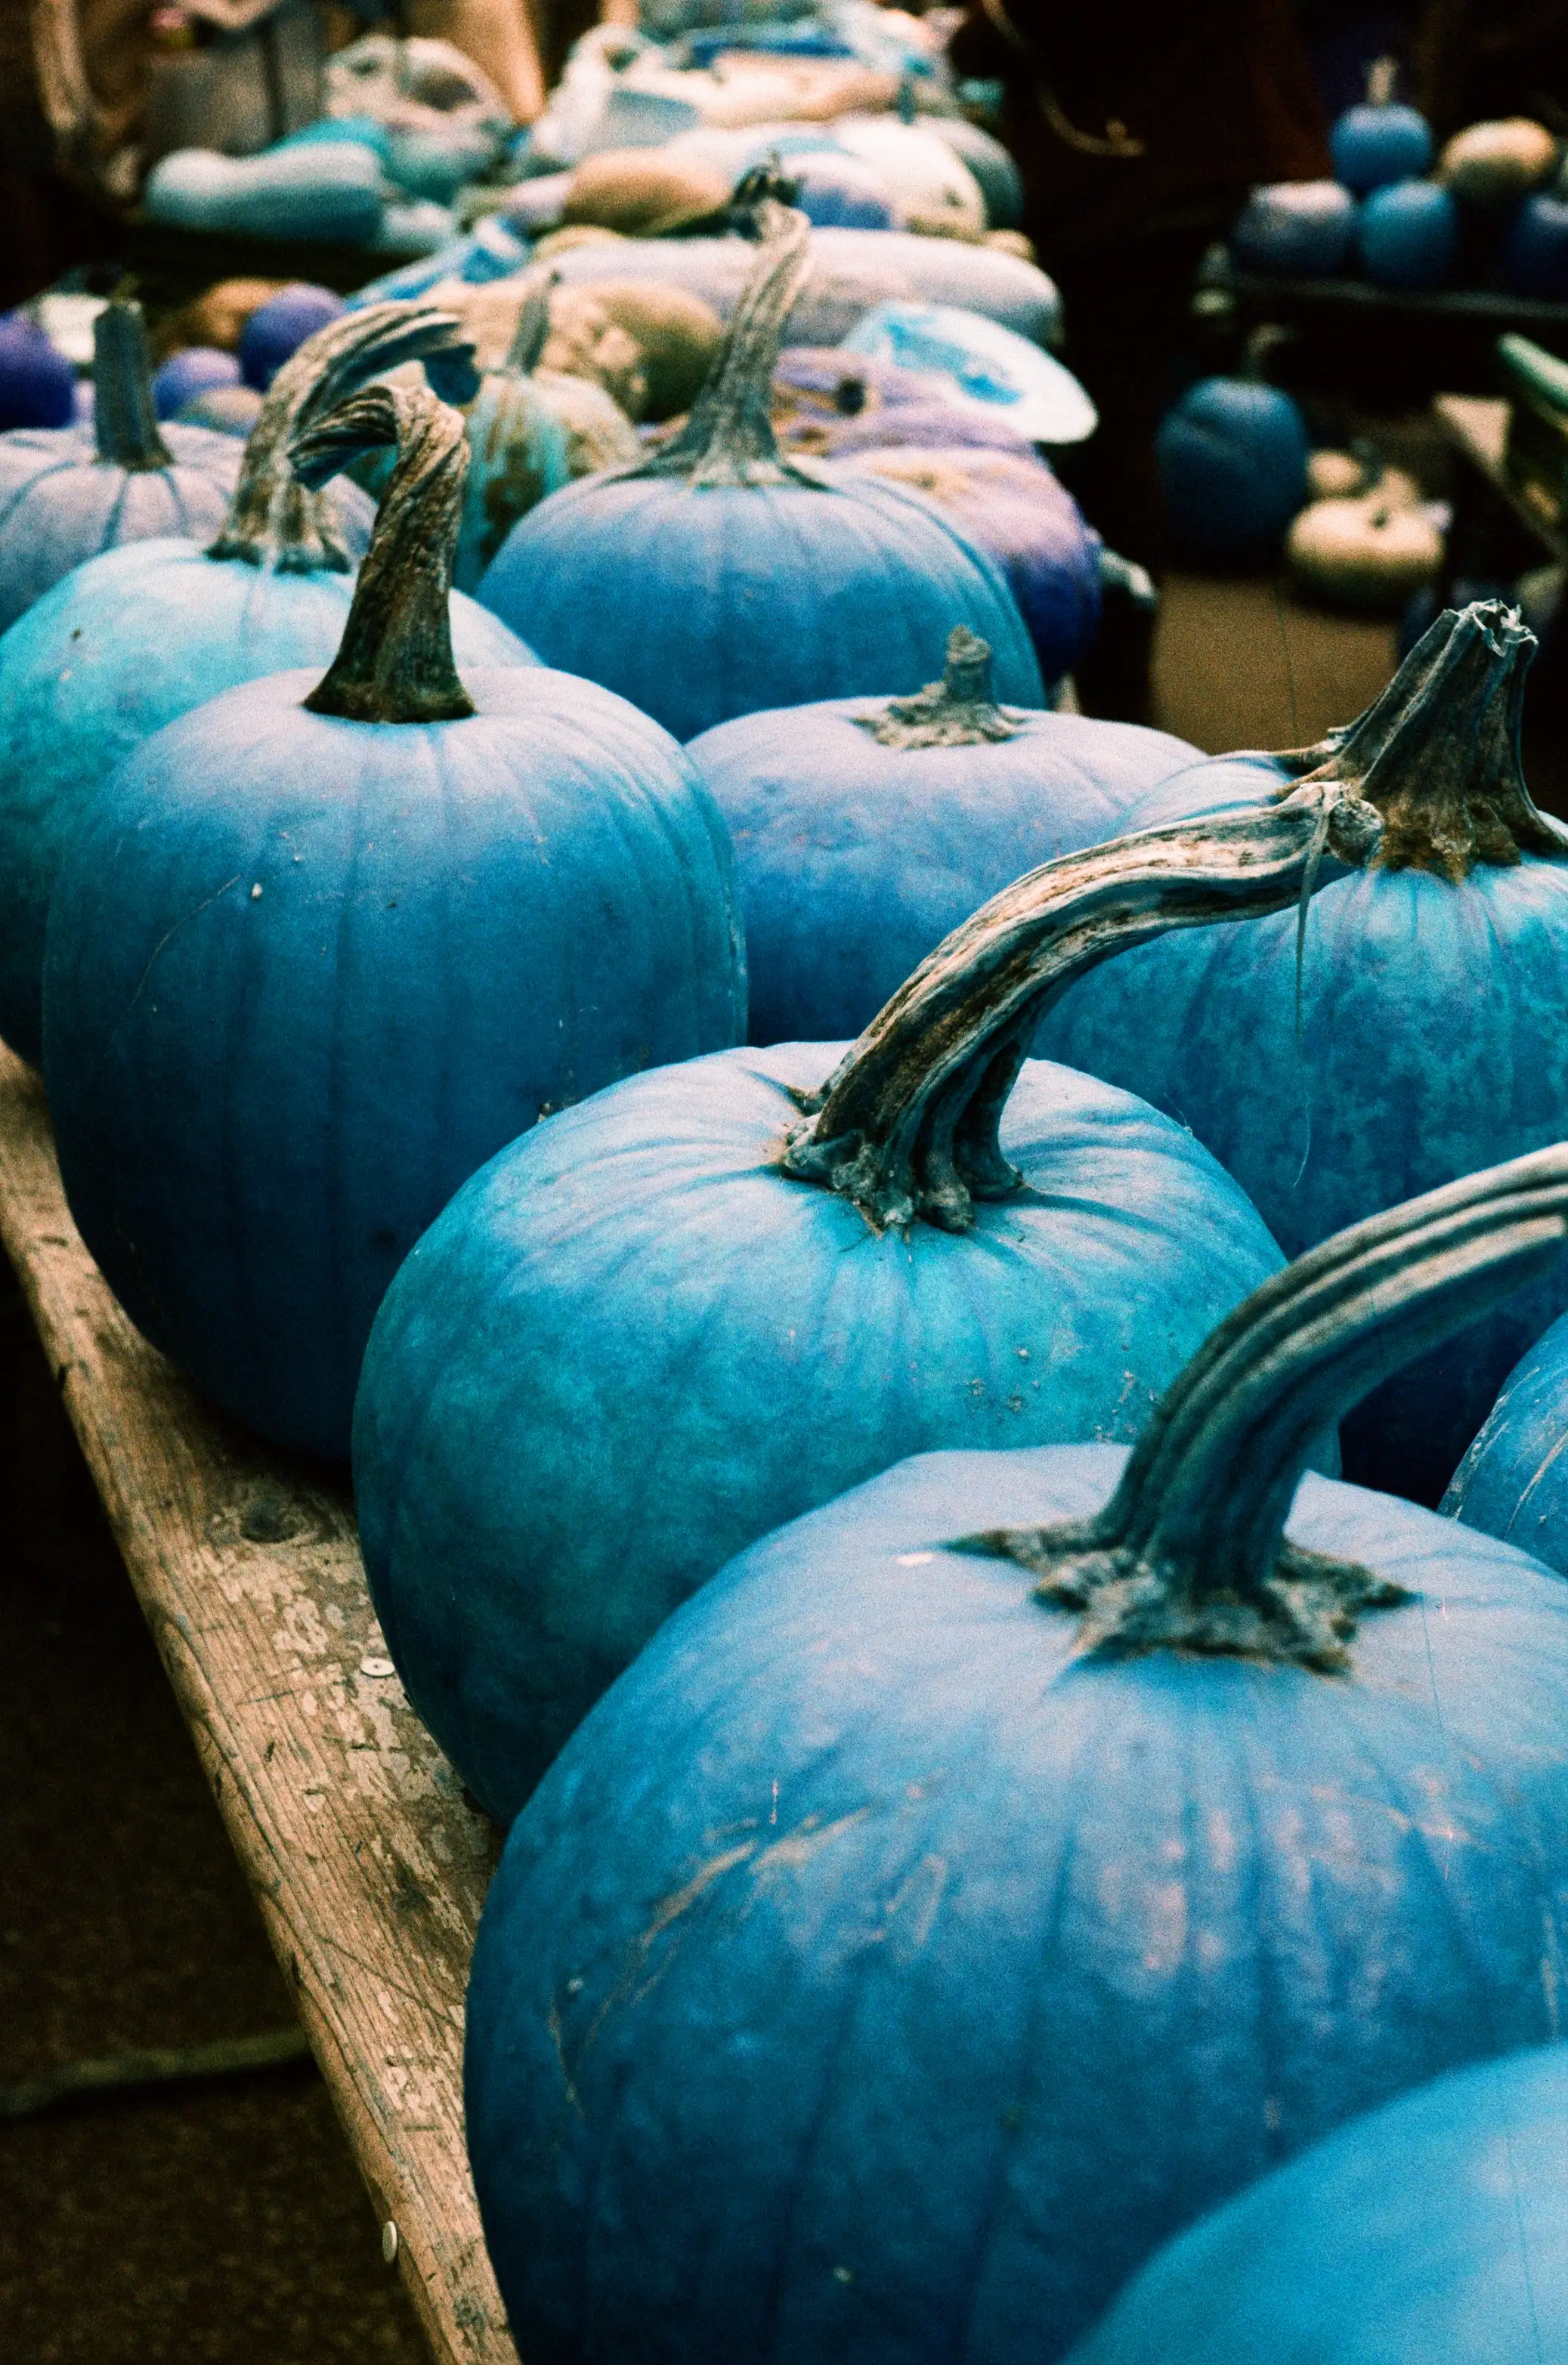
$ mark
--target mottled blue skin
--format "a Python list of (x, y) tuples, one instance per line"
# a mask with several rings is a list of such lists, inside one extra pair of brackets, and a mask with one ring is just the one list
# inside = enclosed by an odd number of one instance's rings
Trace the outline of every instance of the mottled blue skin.
[(1235, 258), (1245, 269), (1292, 275), (1320, 276), (1334, 274), (1343, 267), (1354, 238), (1357, 207), (1348, 191), (1333, 181), (1269, 183), (1253, 189), (1231, 230), (1229, 242)]
[(873, 1232), (851, 1203), (777, 1172), (778, 1146), (799, 1115), (789, 1089), (819, 1086), (846, 1048), (818, 1042), (736, 1054), (634, 1080), (559, 1117), (501, 1154), (448, 1209), (399, 1272), (371, 1340), (355, 1419), (354, 1472), (365, 1563), (377, 1610), (410, 1697), (471, 1788), (508, 1821), (576, 1723), (675, 1606), (753, 1539), (915, 1451), (1137, 1435), (1152, 1403), (1218, 1318), (1280, 1262), (1255, 1212), (1190, 1138), (1126, 1096), (1044, 1063), (1026, 1066), (1008, 1108), (1002, 1141), (1031, 1187), (978, 1210), (972, 1234)]
[(1456, 1471), (1441, 1508), (1469, 1526), (1514, 1542), (1563, 1575), (1568, 1575), (1568, 1315), (1554, 1321), (1508, 1375), (1492, 1409)]
[(10, 625), (30, 604), (77, 566), (106, 550), (136, 540), (177, 535), (206, 544), (224, 522), (243, 458), (243, 448), (234, 438), (197, 426), (164, 422), (160, 431), (173, 461), (166, 468), (129, 471), (96, 458), (94, 427), (90, 423), (56, 430), (17, 431), (0, 436), (0, 631)]
[[(0, 1037), (35, 1065), (41, 1056), (41, 979), (49, 896), (56, 869), (98, 790), (123, 758), (162, 726), (237, 683), (308, 665), (325, 671), (341, 641), (355, 582), (351, 575), (273, 573), (240, 561), (212, 561), (191, 541), (162, 538), (135, 544), (89, 561), (43, 596), (0, 639)], [(483, 667), (538, 662), (514, 634), (470, 599), (452, 596), (454, 643), (458, 665)], [(356, 487), (342, 488), (343, 539), (357, 560), (366, 546), (375, 509)]]
[(1560, 2365), (1568, 2349), (1568, 2051), (1561, 2043), (1451, 2074), (1350, 2125), (1271, 2176), (1151, 2260), (1072, 2359), (1076, 2365)]
[[(1428, 872), (1369, 869), (1327, 885), (1314, 897), (1305, 923), (1299, 1039), (1295, 1006), (1296, 914), (1287, 913), (1223, 929), (1173, 934), (1103, 965), (1073, 987), (1040, 1029), (1037, 1048), (1137, 1092), (1192, 1127), (1253, 1199), (1290, 1256), (1351, 1222), (1454, 1179), (1558, 1140), (1568, 1131), (1568, 1034), (1562, 1018), (1568, 952), (1568, 863), (1526, 857), (1517, 868), (1477, 867), (1461, 887)], [(1346, 1469), (1356, 1479), (1435, 1504), (1518, 1357), (1568, 1303), (1568, 1272), (1556, 1270), (1369, 1396), (1345, 1426)], [(1166, 780), (1130, 811), (1128, 830), (1260, 798), (1285, 779), (1269, 757), (1224, 757)]]
[(466, 675), (477, 716), (430, 725), (356, 724), (304, 711), (314, 669), (233, 689), (144, 743), (95, 802), (56, 882), (46, 957), (44, 1065), (67, 1194), (84, 1237), (133, 1320), (209, 1395), (282, 1444), (342, 1455), (363, 1348), (381, 1295), (406, 1251), (465, 1179), (541, 1114), (635, 1069), (736, 1040), (745, 1020), (744, 974), (724, 827), (680, 750), (644, 717), (588, 684), (524, 666)]
[(1043, 712), (1015, 713), (1016, 737), (963, 746), (903, 749), (882, 745), (854, 719), (879, 712), (879, 702), (853, 699), (738, 718), (700, 736), (689, 748), (730, 825), (747, 943), (752, 1042), (854, 1038), (930, 951), (986, 900), (1037, 864), (1116, 835), (1129, 805), (1153, 783), (1199, 759), (1184, 741), (1134, 725)]
[(998, 698), (1027, 707), (1045, 703), (1038, 665), (1016, 604), (996, 564), (919, 498), (820, 465), (824, 486), (693, 487), (684, 479), (595, 475), (552, 495), (519, 521), (476, 588), (479, 600), (528, 637), (547, 663), (604, 683), (686, 740), (737, 714), (846, 695), (910, 692), (941, 673), (947, 633), (961, 622), (992, 644)]
[[(569, 1745), (513, 1830), (482, 1922), (468, 2003), (467, 2135), (487, 2240), (521, 2354), (540, 2365), (611, 2357), (627, 2365), (1052, 2365), (1159, 2242), (1334, 2126), (1450, 2068), (1553, 2035), (1568, 1904), (1568, 1587), (1520, 1554), (1393, 1499), (1308, 1477), (1289, 1526), (1300, 1544), (1363, 1562), (1421, 1597), (1361, 1622), (1350, 1679), (1204, 1656), (1077, 1657), (1075, 1619), (1037, 1603), (1018, 1566), (940, 1549), (976, 1530), (1085, 1515), (1105, 1500), (1124, 1457), (1104, 1446), (915, 1459), (753, 1548), (675, 1617)], [(1384, 2352), (1378, 2365), (1420, 2365), (1441, 2350)]]

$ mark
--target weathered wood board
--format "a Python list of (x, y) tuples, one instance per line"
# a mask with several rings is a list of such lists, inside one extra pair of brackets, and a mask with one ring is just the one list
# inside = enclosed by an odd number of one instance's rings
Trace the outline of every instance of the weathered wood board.
[(205, 1405), (129, 1324), (83, 1244), (65, 1206), (41, 1083), (0, 1045), (0, 1237), (17, 1272), (135, 1588), (384, 2227), (397, 2226), (397, 2259), (440, 2365), (517, 2365), (484, 2245), (462, 2136), (461, 2057), (465, 1983), (477, 1918), (499, 1844), (493, 1827), (466, 1805), (458, 1780), (406, 1702), (370, 1606), (347, 1491), (326, 1472), (286, 1460)]

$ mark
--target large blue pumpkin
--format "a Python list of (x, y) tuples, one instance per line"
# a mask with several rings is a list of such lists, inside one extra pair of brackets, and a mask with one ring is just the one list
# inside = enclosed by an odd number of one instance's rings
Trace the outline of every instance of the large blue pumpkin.
[(1568, 2049), (1560, 2043), (1450, 2074), (1350, 2124), (1264, 2180), (1161, 2252), (1139, 2273), (1073, 2358), (1073, 2365), (1554, 2365), (1568, 2355)]
[(592, 476), (552, 495), (520, 521), (479, 582), (477, 597), (531, 640), (547, 662), (613, 688), (684, 740), (736, 714), (847, 694), (916, 690), (936, 667), (950, 628), (964, 622), (993, 645), (1000, 695), (1022, 705), (1043, 703), (1039, 670), (1019, 612), (995, 564), (920, 499), (829, 467), (780, 458), (769, 418), (769, 387), (780, 326), (807, 267), (809, 230), (801, 215), (767, 204), (773, 231), (686, 430), (655, 458), (638, 468)]
[[(467, 2006), (466, 2130), (487, 2238), (521, 2355), (547, 2361), (635, 2357), (644, 2365), (1053, 2365), (1158, 2243), (1339, 2124), (1447, 2069), (1554, 2034), (1568, 1927), (1568, 1586), (1518, 1552), (1383, 1496), (1302, 1475), (1306, 1438), (1374, 1373), (1556, 1250), (1568, 1216), (1568, 1148), (1561, 1146), (1357, 1227), (1260, 1287), (1179, 1378), (1130, 1455), (1105, 1444), (917, 1457), (753, 1547), (675, 1616), (570, 1743), (513, 1829), (481, 1925)], [(1379, 2349), (1379, 2365), (1444, 2356), (1443, 2347)], [(1236, 2365), (1223, 2339), (1190, 2363)]]
[(181, 533), (202, 541), (220, 528), (240, 472), (242, 454), (233, 439), (200, 427), (159, 424), (154, 412), (146, 342), (139, 306), (116, 301), (96, 317), (94, 416), (92, 424), (0, 433), (0, 631), (73, 568), (101, 551), (137, 539)]
[[(467, 371), (467, 348), (454, 343), (457, 324), (450, 316), (395, 303), (355, 313), (311, 341), (279, 375), (248, 448), (234, 499), (217, 540), (205, 549), (188, 539), (157, 538), (109, 551), (73, 571), (0, 636), (0, 1037), (29, 1061), (41, 1058), (41, 977), (49, 894), (61, 859), (78, 834), (92, 801), (123, 758), (163, 725), (238, 682), (331, 660), (342, 637), (354, 587), (349, 564), (364, 555), (375, 513), (368, 497), (348, 483), (313, 496), (296, 484), (288, 460), (289, 438), (308, 420), (323, 416), (357, 384), (418, 353), (436, 373)], [(532, 654), (490, 613), (456, 592), (451, 603), (454, 654), (461, 667), (532, 663)]]
[[(1318, 896), (1302, 932), (1289, 914), (1204, 940), (1191, 936), (1146, 947), (1076, 987), (1046, 1024), (1039, 1048), (1134, 1090), (1190, 1125), (1254, 1199), (1288, 1253), (1424, 1188), (1568, 1135), (1568, 1033), (1562, 1025), (1563, 966), (1568, 962), (1568, 831), (1531, 805), (1518, 762), (1518, 715), (1533, 639), (1513, 613), (1492, 602), (1439, 619), (1384, 695), (1351, 730), (1296, 757), (1226, 756), (1170, 779), (1131, 810), (1129, 828), (1273, 797), (1304, 775), (1351, 782), (1390, 822), (1375, 865)], [(1568, 1302), (1568, 1275), (1547, 1278), (1360, 1406), (1345, 1438), (1348, 1474), (1434, 1505), (1514, 1362)]]
[(1469, 1526), (1513, 1542), (1568, 1576), (1568, 1315), (1562, 1315), (1536, 1341), (1507, 1377), (1490, 1413), (1456, 1470), (1440, 1508)]
[(132, 1318), (214, 1397), (277, 1440), (326, 1455), (344, 1452), (362, 1349), (382, 1292), (404, 1254), (465, 1177), (542, 1115), (629, 1071), (735, 1041), (744, 1021), (744, 981), (723, 825), (679, 748), (644, 716), (595, 687), (533, 666), (454, 671), (447, 596), (464, 467), (462, 420), (425, 392), (375, 388), (356, 398), (296, 447), (300, 473), (318, 484), (365, 443), (397, 435), (402, 450), (330, 672), (280, 674), (229, 690), (144, 742), (95, 802), (59, 877), (50, 910), (45, 981), (45, 1067), (66, 1190), (84, 1235)]
[(700, 736), (689, 749), (731, 829), (746, 937), (751, 1041), (831, 1041), (857, 1035), (925, 956), (979, 904), (1040, 862), (1116, 835), (1132, 803), (1155, 782), (1201, 758), (1185, 742), (1137, 725), (995, 705), (986, 646), (958, 627), (949, 641), (945, 679), (910, 700), (845, 700), (738, 718)]
[(1322, 808), (1304, 806), (1062, 858), (993, 900), (923, 965), (857, 1045), (800, 1044), (713, 1059), (627, 1082), (515, 1143), (454, 1202), (399, 1272), (371, 1339), (355, 1420), (354, 1480), (371, 1592), (410, 1697), (477, 1795), (510, 1818), (577, 1721), (675, 1605), (754, 1537), (916, 1450), (1135, 1434), (1149, 1404), (1206, 1329), (1278, 1257), (1255, 1214), (1186, 1133), (1127, 1096), (1047, 1064), (1019, 1064), (1037, 1000), (1075, 966), (1150, 929), (1294, 899)]

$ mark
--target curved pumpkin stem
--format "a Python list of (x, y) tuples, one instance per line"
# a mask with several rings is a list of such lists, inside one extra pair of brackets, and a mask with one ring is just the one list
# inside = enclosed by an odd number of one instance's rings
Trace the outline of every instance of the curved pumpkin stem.
[(868, 1027), (812, 1105), (820, 1113), (792, 1136), (779, 1160), (784, 1172), (849, 1196), (876, 1226), (904, 1226), (918, 1216), (946, 1230), (972, 1225), (972, 1200), (1004, 1197), (1023, 1180), (1000, 1151), (999, 1121), (1037, 1024), (1053, 1000), (1099, 961), (1174, 928), (1253, 918), (1289, 907), (1324, 883), (1323, 853), (1361, 867), (1379, 836), (1379, 816), (1339, 787), (1300, 789), (1284, 802), (1148, 830), (1047, 863), (1014, 883), (959, 926), (922, 964)]
[(363, 453), (393, 443), (398, 455), (358, 578), (340, 648), (329, 672), (303, 703), (313, 712), (364, 723), (422, 723), (469, 717), (476, 712), (455, 670), (448, 600), (468, 461), (463, 417), (423, 388), (376, 387), (356, 395), (326, 420), (297, 433), (290, 450), (294, 471), (307, 489), (316, 491)]
[(806, 467), (780, 457), (771, 418), (772, 381), (787, 321), (811, 269), (811, 226), (804, 214), (764, 197), (754, 215), (764, 241), (756, 263), (736, 306), (708, 376), (679, 434), (649, 460), (626, 473), (638, 476), (682, 476), (694, 486), (757, 486), (790, 481), (823, 488), (823, 480)]
[(851, 719), (881, 745), (903, 750), (1001, 742), (1016, 736), (1023, 724), (1021, 713), (1015, 721), (995, 702), (991, 648), (984, 640), (960, 624), (948, 634), (944, 678), (908, 698), (887, 700), (879, 710)]
[(1375, 864), (1387, 869), (1421, 869), (1460, 883), (1478, 862), (1498, 867), (1517, 864), (1524, 851), (1560, 858), (1568, 855), (1568, 828), (1533, 806), (1520, 767), (1519, 729), (1525, 678), (1538, 644), (1515, 610), (1493, 600), (1440, 614), (1406, 660), (1385, 691), (1350, 728), (1323, 746), (1285, 760), (1303, 783), (1338, 783), (1375, 807), (1385, 824)]
[(274, 377), (246, 447), (243, 465), (224, 525), (206, 555), (288, 572), (351, 571), (329, 495), (307, 489), (297, 479), (289, 458), (294, 439), (335, 409), (361, 385), (416, 358), (439, 374), (440, 391), (460, 400), (468, 400), (478, 388), (472, 345), (456, 316), (405, 302), (391, 301), (342, 315), (301, 344)]
[(134, 302), (115, 298), (97, 314), (94, 323), (95, 438), (98, 460), (131, 472), (157, 470), (171, 465), (174, 458), (160, 432), (151, 390), (150, 357), (141, 307)]
[(1470, 1176), (1338, 1233), (1259, 1287), (1213, 1334), (1162, 1398), (1132, 1453), (1114, 1495), (1097, 1518), (1038, 1530), (991, 1531), (958, 1547), (1007, 1557), (1038, 1574), (1040, 1600), (1083, 1612), (1083, 1646), (1131, 1651), (1172, 1647), (1343, 1672), (1359, 1613), (1409, 1597), (1363, 1567), (1285, 1542), (1282, 1530), (1315, 1440), (1394, 1371), (1431, 1351), (1546, 1267), (1568, 1236), (1568, 1142)]

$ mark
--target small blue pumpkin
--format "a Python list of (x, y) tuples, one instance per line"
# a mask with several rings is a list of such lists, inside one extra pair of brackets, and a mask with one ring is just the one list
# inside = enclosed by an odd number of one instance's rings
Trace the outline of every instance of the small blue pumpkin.
[(56, 430), (71, 426), (77, 414), (75, 373), (72, 365), (39, 326), (26, 312), (15, 311), (0, 316), (0, 432), (24, 429)]
[(1460, 1463), (1442, 1502), (1441, 1509), (1469, 1526), (1513, 1542), (1568, 1576), (1568, 1315), (1562, 1315), (1547, 1329), (1509, 1373), (1490, 1413)]
[(791, 200), (814, 226), (875, 230), (900, 230), (905, 226), (880, 172), (862, 158), (826, 150), (790, 157), (786, 174), (793, 192)]
[(993, 645), (1000, 694), (1025, 706), (1044, 703), (1038, 667), (1015, 604), (996, 566), (922, 500), (856, 476), (779, 456), (769, 416), (769, 391), (781, 326), (808, 267), (810, 229), (802, 215), (763, 200), (770, 233), (707, 382), (682, 432), (642, 466), (589, 477), (548, 497), (517, 524), (478, 585), (478, 599), (532, 641), (547, 662), (613, 688), (684, 740), (736, 714), (850, 693), (914, 691), (932, 673), (953, 625), (965, 622)]
[(1568, 297), (1568, 185), (1561, 194), (1539, 193), (1524, 198), (1508, 225), (1503, 246), (1503, 271), (1508, 286), (1523, 295), (1556, 299)]
[(1156, 457), (1162, 495), (1172, 537), (1182, 549), (1200, 557), (1237, 557), (1271, 550), (1306, 496), (1307, 434), (1300, 410), (1289, 395), (1260, 382), (1240, 378), (1209, 377), (1193, 386), (1161, 420), (1156, 438)]
[(1362, 268), (1373, 284), (1396, 290), (1428, 291), (1441, 286), (1452, 269), (1459, 245), (1459, 211), (1453, 196), (1436, 183), (1412, 178), (1377, 190), (1362, 206), (1357, 226), (1357, 246)]
[(1298, 276), (1326, 276), (1340, 271), (1349, 257), (1355, 236), (1356, 207), (1348, 191), (1334, 181), (1277, 183), (1254, 187), (1231, 230), (1229, 244), (1237, 263), (1249, 271)]
[[(1039, 1049), (1124, 1085), (1190, 1124), (1258, 1205), (1289, 1254), (1423, 1189), (1568, 1135), (1568, 1036), (1562, 1026), (1562, 976), (1568, 958), (1568, 829), (1532, 806), (1518, 763), (1518, 718), (1533, 638), (1512, 611), (1493, 601), (1439, 618), (1384, 694), (1351, 729), (1291, 756), (1230, 755), (1171, 777), (1130, 810), (1128, 828), (1277, 798), (1304, 777), (1345, 781), (1383, 813), (1388, 824), (1375, 865), (1319, 895), (1302, 931), (1288, 915), (1205, 939), (1191, 936), (1142, 948), (1075, 987), (1047, 1022)], [(1360, 1406), (1345, 1439), (1348, 1474), (1435, 1505), (1513, 1363), (1568, 1303), (1568, 1275), (1551, 1275)]]
[(331, 289), (304, 281), (285, 286), (249, 316), (241, 331), (238, 351), (239, 369), (245, 384), (264, 394), (277, 373), (307, 340), (344, 314), (344, 299)]
[(294, 465), (307, 486), (319, 486), (367, 443), (397, 438), (401, 454), (330, 671), (281, 673), (230, 689), (148, 739), (97, 795), (56, 880), (46, 953), (44, 1064), (66, 1190), (80, 1227), (131, 1317), (212, 1396), (281, 1443), (331, 1456), (344, 1452), (362, 1350), (380, 1296), (402, 1256), (467, 1175), (549, 1110), (632, 1070), (735, 1041), (744, 1020), (744, 979), (722, 824), (679, 748), (643, 716), (594, 686), (528, 665), (455, 671), (447, 591), (466, 458), (461, 418), (425, 391), (375, 387), (297, 439)]
[(1147, 788), (1201, 757), (1183, 741), (1137, 725), (996, 705), (986, 644), (958, 627), (949, 638), (945, 678), (911, 700), (846, 700), (739, 717), (695, 739), (689, 749), (731, 829), (747, 944), (751, 1041), (833, 1040), (856, 1037), (932, 949), (977, 906), (1038, 863), (1118, 835), (1125, 813)]
[(193, 426), (160, 426), (154, 413), (147, 345), (139, 306), (116, 300), (95, 321), (95, 401), (92, 425), (0, 434), (0, 632), (73, 567), (102, 551), (132, 541), (174, 533), (203, 539), (220, 529), (243, 457), (234, 439)]
[[(235, 496), (218, 538), (206, 550), (194, 541), (162, 537), (105, 552), (56, 584), (0, 637), (0, 1035), (27, 1060), (41, 1058), (41, 981), (47, 906), (55, 873), (97, 793), (119, 762), (161, 727), (237, 683), (300, 666), (331, 662), (353, 598), (351, 567), (367, 548), (375, 514), (370, 499), (352, 484), (310, 495), (295, 481), (287, 454), (292, 436), (367, 379), (415, 354), (446, 384), (473, 385), (470, 354), (451, 315), (394, 304), (356, 313), (313, 337), (277, 376), (246, 452)], [(484, 667), (533, 662), (531, 653), (488, 611), (454, 592), (450, 608), (458, 663)]]
[(353, 1470), (367, 1575), (389, 1646), (412, 1700), (473, 1789), (501, 1820), (510, 1817), (581, 1715), (677, 1604), (751, 1539), (916, 1450), (1135, 1434), (1151, 1401), (1215, 1318), (1278, 1260), (1253, 1211), (1181, 1127), (1069, 1070), (1022, 1060), (1035, 1009), (1074, 967), (1169, 924), (1294, 902), (1327, 811), (1313, 791), (1302, 805), (1100, 848), (1045, 866), (989, 903), (924, 962), (856, 1045), (800, 1043), (720, 1057), (633, 1079), (566, 1113), (493, 1160), (431, 1227), (397, 1277), (371, 1339), (355, 1419)]
[(1361, 196), (1426, 174), (1436, 149), (1429, 123), (1416, 107), (1393, 101), (1394, 75), (1384, 60), (1372, 69), (1373, 88), (1367, 101), (1341, 112), (1332, 127), (1328, 144), (1337, 179), (1349, 190)]
[(159, 368), (151, 380), (154, 411), (160, 420), (176, 418), (199, 397), (215, 389), (238, 387), (241, 380), (240, 364), (233, 353), (213, 347), (193, 346), (175, 351)]
[[(1101, 1443), (916, 1457), (754, 1546), (687, 1604), (588, 1720), (516, 1822), (485, 1908), (468, 1993), (465, 2123), (487, 2242), (522, 2356), (689, 2365), (1054, 2365), (1159, 2243), (1336, 2127), (1447, 2070), (1552, 2037), (1568, 1960), (1568, 1586), (1521, 1553), (1394, 1499), (1302, 1474), (1306, 1440), (1417, 1342), (1428, 1346), (1558, 1250), (1568, 1221), (1568, 1146), (1560, 1145), (1355, 1227), (1260, 1286), (1180, 1375), (1130, 1453)], [(1330, 2226), (1327, 2225), (1277, 2298), (1263, 2241), (1246, 2254), (1278, 2337), (1148, 2353), (1193, 2365), (1324, 2355), (1289, 2337), (1337, 2268)], [(1414, 2293), (1427, 2259), (1362, 2223), (1357, 2233)], [(1443, 2337), (1348, 2353), (1397, 2365), (1451, 2357)], [(1394, 2160), (1393, 2224), (1406, 2224), (1433, 2189)], [(1222, 2327), (1234, 2282), (1212, 2271), (1204, 2292)]]
[(1568, 2047), (1557, 2043), (1450, 2074), (1350, 2124), (1269, 2176), (1149, 2260), (1072, 2359), (1076, 2365), (1544, 2365), (1568, 2356)]

